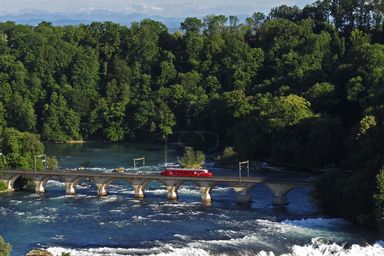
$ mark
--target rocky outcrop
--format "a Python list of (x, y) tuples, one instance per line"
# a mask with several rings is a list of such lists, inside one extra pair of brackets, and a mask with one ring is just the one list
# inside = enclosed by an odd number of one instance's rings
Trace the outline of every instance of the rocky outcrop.
[(32, 250), (25, 255), (26, 256), (54, 256), (53, 254), (45, 250), (37, 249), (33, 249), (35, 250)]

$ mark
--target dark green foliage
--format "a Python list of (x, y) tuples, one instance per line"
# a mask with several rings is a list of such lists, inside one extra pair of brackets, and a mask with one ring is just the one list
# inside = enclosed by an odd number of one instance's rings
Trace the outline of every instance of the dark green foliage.
[(56, 92), (54, 92), (51, 97), (50, 104), (46, 104), (44, 107), (44, 121), (42, 131), (42, 135), (43, 139), (50, 141), (63, 142), (73, 139), (80, 139), (80, 118), (78, 114), (71, 109), (67, 107), (67, 102), (63, 96), (58, 96)]
[(52, 170), (56, 170), (58, 167), (58, 162), (57, 158), (53, 157), (47, 157), (46, 162), (47, 160), (47, 169)]
[(237, 165), (239, 161), (238, 154), (234, 149), (233, 147), (225, 147), (222, 153), (216, 159), (215, 164), (219, 166), (230, 166)]
[(379, 172), (378, 176), (377, 174), (377, 191), (374, 196), (374, 197), (376, 204), (376, 216), (379, 223), (384, 224), (384, 169), (382, 169)]
[[(2, 152), (5, 156), (8, 166), (14, 168), (30, 169), (34, 169), (35, 161), (34, 156), (43, 154), (44, 150), (44, 145), (41, 143), (38, 135), (25, 132), (20, 132), (12, 128), (8, 128), (4, 131), (0, 145), (2, 150)], [(43, 168), (41, 161), (38, 161), (37, 166), (38, 170)]]
[(205, 156), (203, 152), (199, 151), (193, 151), (195, 150), (191, 147), (185, 147), (183, 156), (181, 157), (180, 162), (181, 166), (184, 168), (191, 168), (196, 169), (201, 168), (205, 160)]
[[(3, 191), (7, 190), (7, 188), (6, 184), (2, 181), (0, 181), (0, 192)], [(1, 172), (0, 170), (0, 174), (1, 176)]]

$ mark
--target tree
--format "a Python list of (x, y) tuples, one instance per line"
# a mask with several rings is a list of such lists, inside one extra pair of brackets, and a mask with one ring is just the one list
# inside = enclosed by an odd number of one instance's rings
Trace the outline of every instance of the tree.
[(260, 114), (263, 119), (266, 119), (268, 125), (272, 128), (280, 129), (291, 126), (295, 125), (306, 119), (308, 119), (316, 117), (314, 113), (310, 110), (310, 103), (303, 98), (299, 96), (291, 94), (287, 96), (279, 97), (273, 99), (270, 104), (267, 104), (266, 108), (261, 111)]
[[(35, 163), (34, 156), (44, 154), (44, 145), (41, 143), (38, 135), (25, 132), (24, 133), (16, 130), (13, 128), (7, 128), (3, 133), (2, 139), (0, 143), (1, 149), (2, 147), (2, 152), (5, 156), (8, 165), (12, 168), (30, 169), (34, 169)], [(42, 163), (38, 162), (37, 167), (38, 169), (42, 169)]]
[(199, 19), (195, 17), (189, 17), (185, 19), (184, 22), (181, 23), (181, 29), (187, 33), (199, 33), (203, 25), (203, 22)]
[(274, 8), (270, 11), (269, 16), (270, 19), (280, 19), (278, 18), (287, 19), (292, 21), (296, 21), (300, 20), (302, 11), (296, 6), (291, 7), (286, 5), (281, 5), (281, 6)]
[(195, 150), (191, 147), (185, 147), (184, 149), (184, 153), (180, 160), (180, 164), (181, 164), (183, 168), (191, 168), (196, 169), (201, 168), (205, 160), (205, 155), (200, 151), (193, 151)]
[(3, 131), (7, 126), (6, 119), (5, 121), (5, 116), (6, 112), (4, 107), (1, 101), (0, 103), (0, 135), (1, 135)]
[(374, 196), (375, 201), (376, 205), (376, 216), (378, 223), (383, 224), (384, 224), (384, 169), (381, 169), (377, 175), (377, 191)]
[(36, 127), (36, 117), (33, 105), (28, 99), (24, 99), (19, 93), (15, 93), (12, 98), (7, 107), (8, 117), (7, 123), (9, 123), (9, 126), (14, 127), (22, 131), (34, 131)]
[(74, 139), (80, 139), (80, 119), (79, 115), (67, 106), (67, 102), (63, 96), (59, 96), (57, 93), (53, 93), (51, 97), (50, 104), (45, 104), (44, 115), (44, 120), (42, 132), (42, 137), (45, 139), (50, 141), (63, 142)]

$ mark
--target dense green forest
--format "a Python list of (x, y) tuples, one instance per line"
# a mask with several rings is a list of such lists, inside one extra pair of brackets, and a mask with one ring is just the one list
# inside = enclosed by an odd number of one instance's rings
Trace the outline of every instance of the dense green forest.
[(101, 139), (106, 141), (161, 140), (179, 130), (202, 130), (217, 133), (222, 146), (234, 146), (243, 158), (294, 164), (298, 166), (321, 168), (333, 165), (349, 172), (333, 172), (323, 176), (317, 184), (318, 197), (325, 211), (361, 222), (371, 221), (375, 207), (376, 176), (384, 163), (384, 1), (340, 0), (328, 0), (316, 2), (303, 8), (283, 6), (272, 9), (268, 15), (256, 12), (242, 23), (234, 16), (211, 15), (201, 19), (190, 17), (182, 23), (179, 32), (169, 33), (166, 26), (153, 20), (143, 20), (128, 27), (108, 22), (85, 25), (56, 27), (45, 21), (36, 26), (20, 25), (10, 22), (0, 23), (0, 133), (10, 127), (23, 132), (39, 133), (43, 140), (61, 142), (71, 140)]

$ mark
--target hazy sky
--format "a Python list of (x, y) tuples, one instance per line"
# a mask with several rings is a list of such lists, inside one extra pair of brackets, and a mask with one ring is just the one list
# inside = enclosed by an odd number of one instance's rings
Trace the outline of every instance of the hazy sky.
[(128, 13), (138, 12), (153, 15), (158, 15), (171, 17), (186, 16), (200, 16), (210, 14), (250, 14), (256, 11), (268, 12), (272, 8), (283, 4), (303, 6), (310, 3), (315, 2), (315, 0), (288, 0), (284, 1), (280, 0), (0, 0), (0, 12), (5, 13), (17, 13), (27, 9), (34, 9), (55, 12), (78, 12), (96, 9), (108, 9), (114, 11)]

